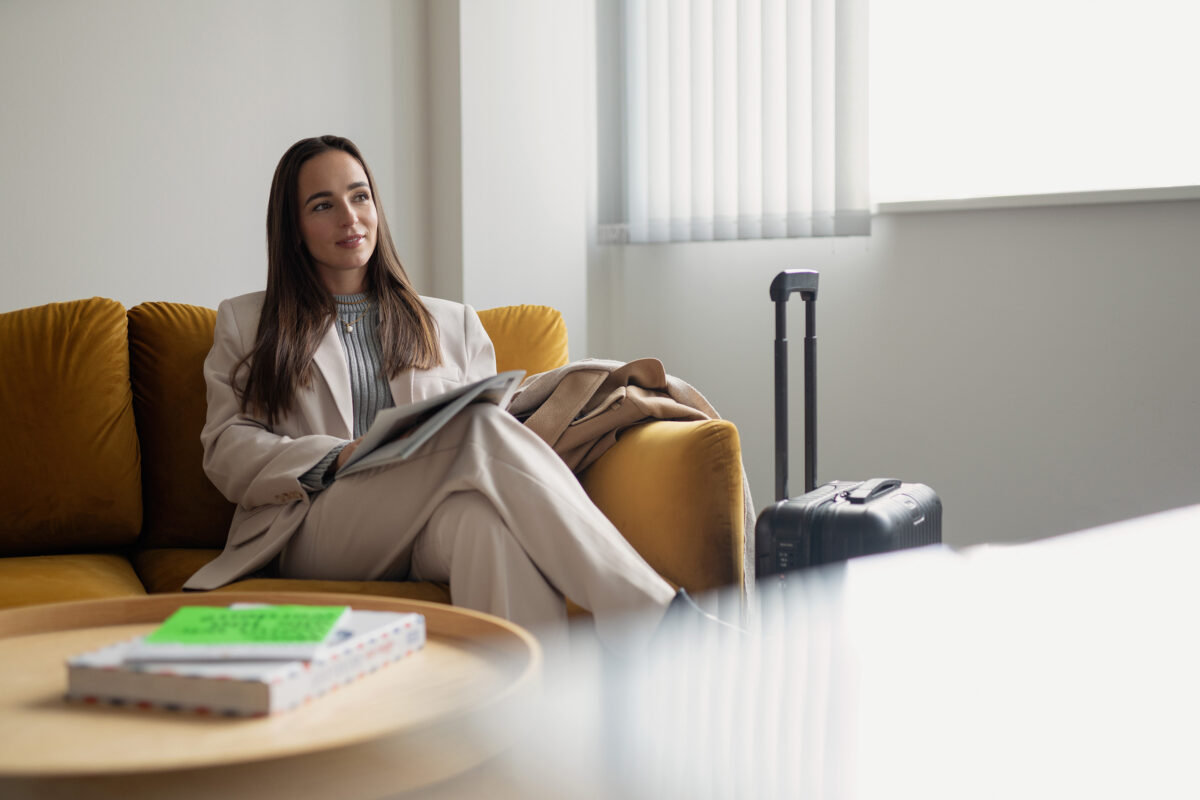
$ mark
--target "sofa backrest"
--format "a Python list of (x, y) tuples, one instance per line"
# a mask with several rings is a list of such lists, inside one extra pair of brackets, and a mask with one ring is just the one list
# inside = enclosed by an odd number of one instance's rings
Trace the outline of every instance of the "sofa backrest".
[(234, 508), (207, 479), (202, 468), (203, 452), (199, 437), (206, 416), (206, 389), (202, 369), (204, 360), (212, 344), (216, 310), (178, 303), (153, 302), (141, 304), (129, 310), (129, 351), (134, 407), (142, 450), (144, 523), (139, 543), (140, 547), (222, 547)]
[(568, 337), (565, 323), (560, 312), (552, 307), (539, 305), (513, 305), (479, 311), (478, 315), (496, 350), (498, 372), (523, 368), (530, 375), (555, 369), (568, 363)]
[[(175, 303), (144, 303), (129, 310), (129, 354), (134, 408), (142, 444), (144, 522), (139, 547), (223, 547), (234, 507), (210, 484), (202, 469), (202, 450), (199, 438), (206, 414), (205, 387), (201, 366), (212, 344), (216, 310)], [(480, 311), (479, 316), (496, 349), (498, 370), (524, 369), (531, 374), (563, 366), (568, 360), (567, 330), (560, 312), (547, 306), (519, 305)]]
[(114, 300), (95, 298), (22, 309), (0, 314), (0, 489), (0, 556), (32, 555), (112, 549), (135, 542), (142, 522), (139, 450), (130, 390), (125, 308)]

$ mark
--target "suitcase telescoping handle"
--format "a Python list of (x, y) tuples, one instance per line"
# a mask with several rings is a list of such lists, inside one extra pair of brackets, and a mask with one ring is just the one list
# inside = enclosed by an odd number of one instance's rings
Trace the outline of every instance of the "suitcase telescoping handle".
[(815, 306), (819, 276), (818, 272), (810, 270), (790, 270), (779, 273), (771, 283), (770, 295), (776, 306), (776, 334), (774, 351), (775, 367), (775, 437), (776, 501), (787, 500), (788, 454), (787, 390), (788, 386), (786, 306), (791, 294), (798, 291), (805, 302), (806, 318), (804, 346), (805, 468), (805, 494), (815, 488), (816, 463), (816, 363)]

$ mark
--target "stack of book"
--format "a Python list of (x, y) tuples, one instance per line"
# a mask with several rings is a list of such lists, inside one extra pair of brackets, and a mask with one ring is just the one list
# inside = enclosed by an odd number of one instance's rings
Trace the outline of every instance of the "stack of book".
[(68, 658), (68, 699), (84, 702), (168, 709), (227, 716), (263, 716), (293, 709), (422, 649), (425, 642), (425, 620), (421, 614), (360, 610), (342, 606), (291, 606), (242, 603), (224, 607), (190, 606), (180, 608), (153, 633)]

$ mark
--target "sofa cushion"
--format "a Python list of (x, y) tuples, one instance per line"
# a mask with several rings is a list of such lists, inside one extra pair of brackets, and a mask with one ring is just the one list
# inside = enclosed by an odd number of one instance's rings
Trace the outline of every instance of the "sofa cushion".
[(134, 570), (149, 594), (180, 592), (187, 579), (204, 565), (220, 554), (221, 548), (154, 548), (135, 551), (130, 557)]
[(521, 369), (532, 375), (561, 367), (568, 362), (568, 342), (566, 325), (560, 312), (552, 307), (536, 305), (513, 305), (484, 310), (477, 313), (495, 348), (498, 372)]
[(132, 408), (124, 307), (111, 299), (95, 298), (47, 305), (0, 314), (0, 415), (5, 420), (0, 439), (0, 555), (35, 555), (106, 550), (134, 542), (142, 521), (138, 438)]
[(269, 578), (253, 578), (232, 583), (214, 590), (214, 593), (233, 591), (312, 592), (375, 595), (433, 602), (450, 603), (448, 584), (420, 581), (354, 581)]
[[(274, 578), (250, 578), (230, 584), (217, 590), (303, 591), (357, 593), (398, 597), (439, 602), (449, 602), (448, 586), (431, 582), (309, 580)], [(179, 548), (161, 548), (140, 551), (132, 557), (138, 575), (149, 593), (181, 592), (183, 584), (194, 572), (219, 555), (220, 549)]]
[[(273, 578), (247, 578), (212, 591), (278, 591), (329, 592), (377, 595), (450, 604), (451, 600), (448, 584), (420, 581), (349, 581)], [(187, 578), (205, 564), (219, 555), (220, 549), (177, 548), (143, 550), (132, 555), (137, 574), (149, 593), (174, 593), (183, 591), (182, 587)], [(574, 618), (591, 616), (589, 612), (567, 599), (568, 615)]]
[(202, 369), (204, 360), (212, 345), (216, 310), (177, 303), (154, 302), (141, 304), (128, 311), (130, 368), (134, 408), (142, 450), (144, 523), (139, 544), (143, 547), (223, 547), (234, 508), (211, 483), (203, 472), (200, 434), (206, 417), (206, 389)]
[(5, 608), (43, 603), (144, 595), (144, 588), (127, 560), (123, 557), (111, 554), (72, 554), (46, 556), (12, 557), (0, 559), (0, 608)]

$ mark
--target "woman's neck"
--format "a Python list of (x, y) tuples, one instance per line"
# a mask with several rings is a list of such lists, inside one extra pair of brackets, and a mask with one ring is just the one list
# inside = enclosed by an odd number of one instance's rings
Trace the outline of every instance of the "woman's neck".
[(320, 276), (327, 290), (334, 295), (350, 295), (362, 293), (366, 290), (366, 284), (364, 271), (357, 270), (341, 271), (321, 270)]

